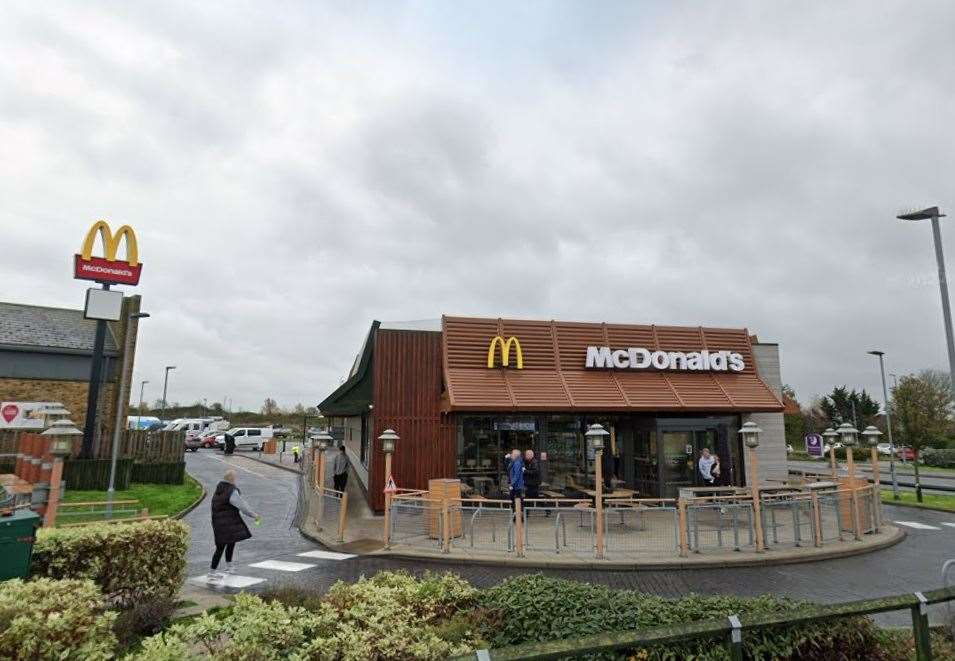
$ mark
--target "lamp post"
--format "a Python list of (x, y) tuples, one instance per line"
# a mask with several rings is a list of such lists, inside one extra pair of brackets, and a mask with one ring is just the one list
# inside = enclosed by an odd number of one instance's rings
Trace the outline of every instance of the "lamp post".
[(50, 480), (50, 489), (46, 511), (44, 517), (44, 525), (50, 527), (55, 524), (62, 485), (63, 463), (63, 458), (71, 454), (74, 437), (83, 436), (83, 432), (76, 428), (73, 422), (68, 419), (61, 419), (54, 422), (42, 435), (50, 438), (49, 451), (54, 458)]
[(945, 266), (940, 231), (939, 218), (945, 217), (936, 205), (925, 209), (899, 214), (897, 219), (910, 221), (931, 220), (938, 271), (939, 285), (942, 302), (943, 316), (950, 369), (951, 385), (952, 390), (955, 395), (955, 338), (953, 334), (952, 322)]
[(165, 371), (163, 389), (162, 403), (160, 419), (161, 421), (163, 420), (166, 407), (167, 403), (167, 390), (169, 374), (170, 371), (176, 369), (176, 366), (166, 366)]
[[(314, 437), (315, 445), (313, 448), (313, 454), (314, 478), (316, 486), (320, 494), (324, 494), (324, 490), (326, 478), (326, 451), (334, 441), (333, 437), (326, 431), (323, 431)], [(316, 449), (318, 455), (316, 462), (315, 454)]]
[(855, 468), (853, 450), (857, 442), (858, 430), (853, 427), (850, 423), (844, 422), (838, 426), (837, 432), (843, 445), (846, 449), (847, 465), (848, 475), (850, 480), (855, 480)]
[(386, 429), (378, 438), (381, 442), (382, 446), (382, 450), (385, 456), (384, 468), (385, 500), (384, 525), (384, 545), (386, 549), (390, 547), (390, 512), (392, 492), (389, 488), (391, 480), (392, 453), (394, 453), (396, 442), (400, 440), (398, 435), (393, 429)]
[(822, 435), (825, 439), (825, 443), (829, 446), (830, 450), (831, 475), (833, 480), (838, 479), (837, 467), (835, 453), (835, 440), (838, 436), (838, 433), (830, 427), (824, 431)]
[(739, 432), (747, 449), (747, 463), (750, 469), (750, 483), (753, 506), (753, 513), (757, 553), (762, 553), (765, 549), (764, 544), (761, 511), (761, 504), (759, 488), (758, 461), (756, 449), (759, 445), (759, 436), (762, 430), (752, 421), (748, 421), (742, 427)]
[[(139, 413), (140, 419), (143, 415), (144, 409), (144, 389), (145, 385), (150, 382), (147, 380), (142, 380), (141, 383), (141, 389), (139, 401)], [(138, 423), (141, 424), (141, 419)]]
[(596, 539), (596, 557), (601, 560), (604, 556), (604, 532), (602, 499), (603, 493), (602, 458), (606, 437), (610, 435), (601, 424), (596, 423), (589, 426), (585, 436), (586, 440), (595, 451), (595, 491), (596, 525), (597, 530)]
[(881, 501), (880, 472), (877, 446), (882, 433), (875, 427), (870, 424), (862, 433), (871, 450), (871, 460), (874, 483), (873, 492), (873, 510), (875, 517), (876, 529), (878, 526), (880, 517)]
[[(877, 350), (867, 352), (871, 355), (877, 356), (879, 360), (883, 391), (887, 433), (890, 450), (890, 472), (893, 488), (893, 500), (900, 500), (900, 495), (896, 476), (895, 463), (895, 448), (893, 439), (889, 400), (886, 382), (884, 364), (884, 352)], [(877, 453), (874, 448), (873, 453)]]
[(858, 504), (858, 493), (855, 475), (855, 469), (853, 451), (857, 441), (858, 431), (848, 422), (841, 423), (837, 430), (843, 445), (846, 449), (848, 478), (847, 482), (850, 490), (853, 524), (856, 540), (861, 540), (862, 531), (861, 526), (861, 519)]
[(127, 376), (130, 369), (130, 355), (133, 350), (133, 339), (138, 331), (138, 320), (150, 317), (149, 313), (137, 312), (128, 316), (124, 341), (123, 360), (121, 369), (111, 451), (111, 459), (109, 480), (107, 492), (107, 518), (111, 518), (115, 487), (115, 479), (119, 445), (121, 441), (121, 433), (124, 427), (123, 420), (123, 405), (128, 406), (127, 381)]

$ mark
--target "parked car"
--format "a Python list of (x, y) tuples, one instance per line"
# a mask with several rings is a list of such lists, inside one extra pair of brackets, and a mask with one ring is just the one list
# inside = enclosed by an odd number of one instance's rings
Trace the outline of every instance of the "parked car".
[(896, 455), (902, 459), (907, 461), (911, 461), (915, 459), (915, 453), (913, 449), (909, 447), (903, 446), (896, 449)]
[(187, 451), (197, 452), (200, 447), (202, 446), (200, 438), (197, 436), (186, 436), (184, 442), (184, 446)]
[[(261, 450), (264, 442), (273, 438), (273, 431), (272, 427), (236, 427), (225, 432), (230, 434), (234, 437), (236, 449), (245, 448), (256, 450)], [(225, 433), (215, 436), (215, 443), (217, 447), (224, 448), (224, 439)]]
[(199, 444), (199, 447), (206, 448), (213, 448), (217, 445), (216, 440), (217, 437), (223, 435), (221, 430), (208, 429), (195, 437)]
[(892, 453), (891, 447), (889, 443), (880, 443), (876, 445), (877, 451), (880, 455), (890, 456)]

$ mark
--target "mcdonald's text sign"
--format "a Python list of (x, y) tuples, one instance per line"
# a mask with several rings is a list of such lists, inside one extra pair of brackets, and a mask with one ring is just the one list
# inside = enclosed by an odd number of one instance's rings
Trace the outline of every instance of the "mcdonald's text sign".
[[(124, 225), (114, 234), (106, 221), (100, 220), (93, 224), (87, 233), (79, 254), (75, 255), (74, 274), (75, 279), (90, 280), (107, 284), (137, 285), (140, 278), (142, 266), (138, 259), (138, 246), (135, 233), (131, 227)], [(103, 246), (103, 257), (92, 255), (97, 236), (101, 238)], [(125, 260), (116, 259), (120, 245), (125, 240)]]

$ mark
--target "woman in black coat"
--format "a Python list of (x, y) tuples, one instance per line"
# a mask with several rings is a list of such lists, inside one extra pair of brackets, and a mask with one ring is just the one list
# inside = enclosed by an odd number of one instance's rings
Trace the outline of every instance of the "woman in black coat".
[(212, 524), (215, 542), (215, 547), (207, 580), (218, 581), (224, 576), (217, 571), (223, 553), (225, 554), (226, 564), (225, 572), (231, 574), (233, 570), (232, 561), (235, 544), (240, 541), (251, 538), (251, 533), (242, 518), (241, 513), (254, 519), (260, 525), (261, 517), (251, 509), (241, 496), (239, 489), (235, 486), (236, 472), (230, 469), (225, 474), (223, 480), (219, 482), (211, 499)]

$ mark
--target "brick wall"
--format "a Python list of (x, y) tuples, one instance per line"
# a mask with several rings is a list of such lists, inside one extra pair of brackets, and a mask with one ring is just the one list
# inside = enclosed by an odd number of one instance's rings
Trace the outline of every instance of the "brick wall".
[[(0, 378), (0, 401), (60, 401), (71, 413), (71, 418), (81, 431), (85, 423), (88, 382), (78, 381)], [(104, 383), (100, 389), (101, 423), (105, 425), (107, 433), (111, 432), (116, 412), (116, 386), (112, 383)]]

